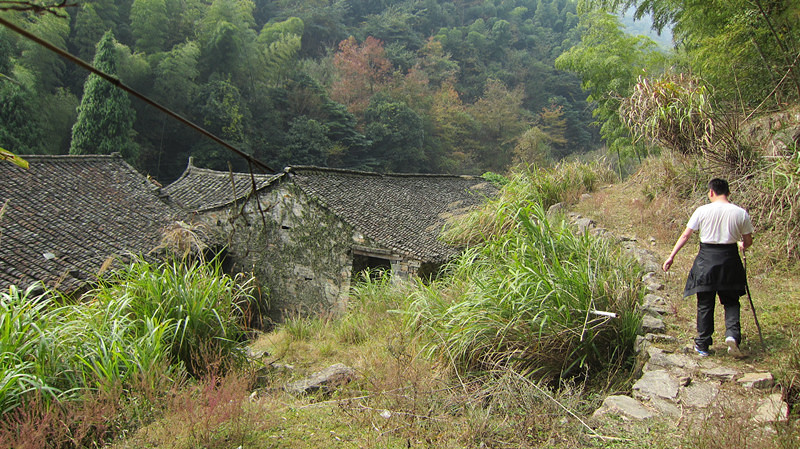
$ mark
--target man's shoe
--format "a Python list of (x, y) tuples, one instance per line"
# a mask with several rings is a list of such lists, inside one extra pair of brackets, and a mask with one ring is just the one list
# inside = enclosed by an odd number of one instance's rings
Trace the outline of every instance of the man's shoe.
[(726, 337), (725, 342), (728, 348), (728, 352), (732, 357), (740, 358), (744, 356), (744, 355), (739, 348), (737, 341), (734, 337), (728, 336), (730, 337)]
[(710, 353), (707, 349), (700, 348), (699, 346), (695, 345), (694, 348), (695, 352), (700, 356), (703, 357), (707, 357), (711, 354)]

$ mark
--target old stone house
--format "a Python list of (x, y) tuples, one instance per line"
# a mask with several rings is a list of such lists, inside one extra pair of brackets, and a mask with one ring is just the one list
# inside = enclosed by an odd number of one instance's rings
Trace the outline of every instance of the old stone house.
[(160, 245), (164, 229), (185, 216), (183, 211), (171, 205), (161, 193), (159, 187), (140, 174), (119, 156), (90, 155), (86, 156), (21, 156), (31, 164), (27, 170), (9, 163), (0, 163), (0, 208), (6, 207), (0, 218), (0, 289), (5, 290), (12, 284), (24, 289), (37, 281), (66, 293), (78, 292), (96, 279), (101, 269), (111, 261), (123, 259), (132, 254), (145, 255)]
[(307, 313), (340, 309), (344, 306), (354, 274), (368, 268), (390, 269), (396, 278), (433, 275), (442, 264), (458, 254), (459, 249), (443, 243), (438, 237), (447, 219), (466, 213), (497, 192), (493, 185), (478, 177), (442, 175), (384, 174), (304, 166), (289, 167), (277, 175), (255, 175), (210, 170), (194, 167), (191, 161), (181, 177), (163, 190), (171, 199), (193, 214), (195, 221), (214, 227), (227, 242), (227, 260), (234, 271), (253, 272), (263, 288), (269, 288), (270, 312), (276, 320), (287, 312)]

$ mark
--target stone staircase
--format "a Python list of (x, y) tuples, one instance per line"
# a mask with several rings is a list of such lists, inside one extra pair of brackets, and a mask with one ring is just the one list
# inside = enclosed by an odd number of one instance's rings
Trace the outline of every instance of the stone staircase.
[(682, 341), (669, 333), (665, 320), (669, 321), (674, 313), (668, 297), (680, 297), (680, 292), (671, 294), (664, 288), (660, 257), (633, 238), (614, 235), (611, 231), (598, 226), (594, 220), (569, 212), (568, 216), (579, 232), (587, 232), (615, 240), (642, 265), (647, 273), (641, 278), (649, 293), (644, 297), (641, 307), (644, 313), (642, 331), (636, 342), (638, 380), (634, 383), (630, 394), (608, 396), (594, 413), (595, 419), (605, 419), (611, 415), (627, 420), (667, 419), (677, 422), (696, 416), (701, 418), (717, 412), (724, 416), (746, 417), (754, 423), (763, 425), (788, 419), (789, 407), (779, 386), (775, 384), (771, 373), (754, 367), (723, 353), (703, 358), (694, 353), (692, 339)]

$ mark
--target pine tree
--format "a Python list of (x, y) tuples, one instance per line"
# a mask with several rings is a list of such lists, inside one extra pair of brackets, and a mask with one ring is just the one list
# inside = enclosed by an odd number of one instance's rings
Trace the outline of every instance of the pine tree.
[[(84, 86), (84, 93), (79, 107), (77, 120), (73, 127), (70, 154), (108, 154), (119, 152), (129, 160), (133, 159), (135, 146), (132, 141), (135, 113), (126, 94), (95, 74), (90, 74)], [(110, 75), (115, 75), (117, 66), (113, 33), (109, 30), (98, 43), (93, 63), (96, 68)]]

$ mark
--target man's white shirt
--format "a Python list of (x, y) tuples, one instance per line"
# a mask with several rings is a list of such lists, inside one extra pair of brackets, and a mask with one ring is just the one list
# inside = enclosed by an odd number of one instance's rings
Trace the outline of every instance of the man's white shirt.
[(742, 240), (743, 235), (753, 233), (753, 226), (748, 213), (742, 208), (731, 203), (720, 201), (715, 201), (697, 208), (690, 218), (687, 227), (695, 231), (699, 231), (701, 242), (715, 244), (731, 244)]

